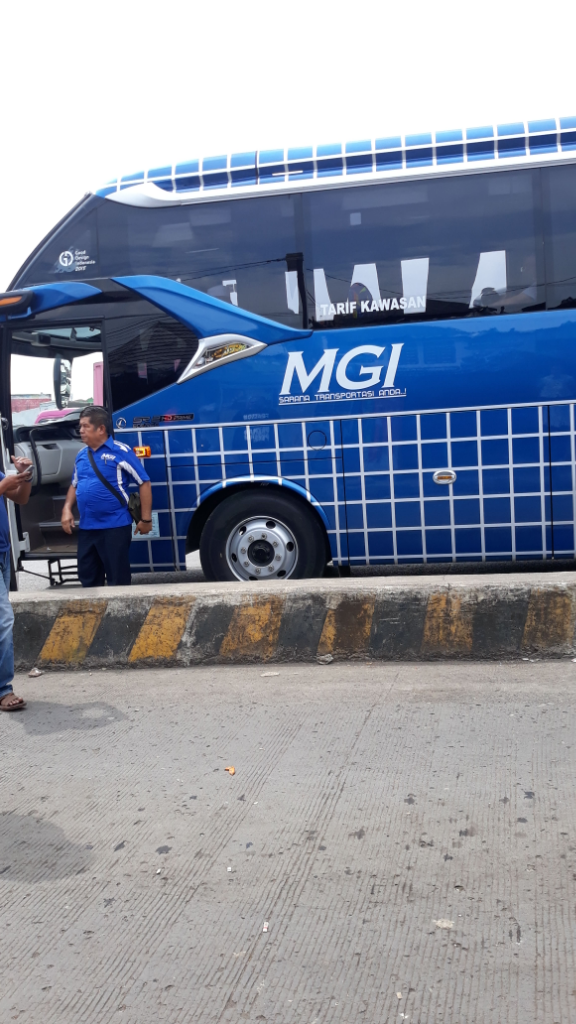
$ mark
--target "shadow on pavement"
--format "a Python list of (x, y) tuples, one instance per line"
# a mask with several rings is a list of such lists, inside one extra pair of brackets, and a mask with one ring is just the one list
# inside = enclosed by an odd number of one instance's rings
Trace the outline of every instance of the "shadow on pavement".
[(39, 882), (60, 879), (84, 873), (93, 861), (92, 844), (80, 845), (71, 842), (60, 827), (52, 822), (32, 815), (22, 815), (12, 811), (0, 812), (0, 882), (12, 881)]
[(12, 719), (20, 723), (27, 734), (39, 736), (71, 730), (80, 731), (92, 731), (106, 727), (126, 719), (125, 715), (113, 706), (105, 702), (93, 702), (81, 704), (63, 704), (46, 700), (29, 700), (25, 711), (13, 713)]

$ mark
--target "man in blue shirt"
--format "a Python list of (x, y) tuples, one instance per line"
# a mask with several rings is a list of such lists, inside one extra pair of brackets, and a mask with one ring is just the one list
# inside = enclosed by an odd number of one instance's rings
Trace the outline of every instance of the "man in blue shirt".
[(14, 673), (13, 626), (14, 616), (9, 597), (11, 568), (10, 557), (10, 537), (8, 515), (2, 495), (19, 504), (27, 504), (30, 495), (32, 462), (28, 459), (11, 457), (16, 469), (16, 474), (5, 475), (0, 471), (0, 711), (9, 712), (23, 709), (26, 705), (24, 700), (14, 694), (12, 684)]
[[(149, 477), (130, 447), (109, 437), (109, 416), (104, 408), (90, 405), (80, 413), (80, 434), (87, 447), (80, 451), (76, 459), (72, 483), (68, 491), (61, 519), (63, 529), (69, 534), (73, 532), (74, 522), (73, 506), (77, 503), (80, 515), (78, 549), (78, 575), (83, 587), (104, 586), (105, 577), (109, 586), (129, 585), (131, 581), (129, 550), (132, 537), (132, 518), (128, 510), (129, 486), (135, 483), (139, 486), (142, 517), (136, 528), (136, 533), (147, 534), (152, 528), (152, 491)], [(94, 462), (102, 475), (116, 492), (112, 493), (97, 476), (90, 462), (89, 451), (93, 454)]]

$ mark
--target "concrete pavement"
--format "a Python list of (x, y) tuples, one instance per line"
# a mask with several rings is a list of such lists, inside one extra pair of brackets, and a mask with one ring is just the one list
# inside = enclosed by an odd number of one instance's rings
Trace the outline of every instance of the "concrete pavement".
[(36, 1024), (233, 1022), (414, 1024), (565, 1024), (576, 1019), (575, 956), (576, 801), (574, 795), (576, 700), (576, 666), (570, 662), (519, 662), (514, 664), (290, 665), (54, 673), (17, 682), (30, 703), (26, 712), (2, 716), (3, 784), (0, 794), (0, 933), (3, 937), (0, 1021)]

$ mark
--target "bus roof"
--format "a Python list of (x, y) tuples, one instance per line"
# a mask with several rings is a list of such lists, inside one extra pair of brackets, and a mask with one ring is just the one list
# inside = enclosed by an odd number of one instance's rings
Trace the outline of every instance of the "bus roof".
[(222, 193), (236, 196), (288, 191), (301, 188), (326, 187), (344, 183), (351, 184), (419, 174), (457, 172), (467, 167), (477, 169), (504, 163), (510, 167), (523, 159), (527, 162), (556, 160), (563, 157), (576, 158), (576, 116), (529, 121), (364, 140), (353, 142), (245, 152), (195, 159), (127, 174), (111, 181), (96, 191), (97, 195), (128, 205), (147, 206), (177, 205), (212, 198), (223, 198)]

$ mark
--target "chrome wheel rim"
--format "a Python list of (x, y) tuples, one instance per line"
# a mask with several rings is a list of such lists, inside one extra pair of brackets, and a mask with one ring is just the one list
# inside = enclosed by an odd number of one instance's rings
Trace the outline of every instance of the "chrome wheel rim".
[(226, 543), (226, 557), (229, 568), (239, 580), (287, 579), (294, 573), (298, 557), (297, 541), (291, 530), (283, 523), (271, 517), (252, 517), (235, 526)]

